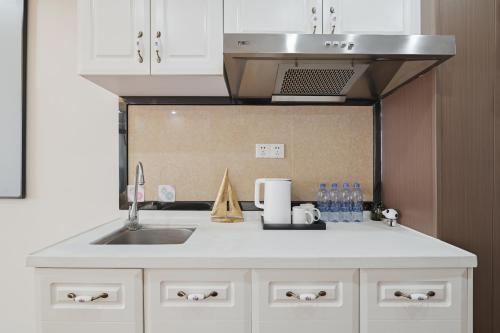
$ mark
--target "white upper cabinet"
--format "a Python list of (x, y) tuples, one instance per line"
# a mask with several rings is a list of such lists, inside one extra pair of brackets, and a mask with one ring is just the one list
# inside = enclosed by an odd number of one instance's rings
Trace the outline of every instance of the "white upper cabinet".
[(299, 33), (301, 34), (322, 33), (322, 0), (224, 0), (224, 33)]
[(342, 34), (420, 34), (420, 0), (386, 0), (382, 1), (364, 0), (78, 0), (78, 49), (79, 54), (78, 73), (119, 96), (228, 96), (223, 74), (223, 33), (261, 33)]
[(337, 34), (420, 34), (420, 0), (386, 0), (382, 1), (364, 0), (323, 0), (323, 33), (328, 34), (333, 32)]
[(84, 75), (115, 74), (149, 74), (150, 70), (150, 26), (149, 22), (150, 10), (150, 0), (78, 0), (79, 22), (79, 73)]
[(151, 74), (187, 75), (223, 75), (223, 0), (151, 0), (152, 11), (151, 28)]
[(80, 62), (79, 73), (83, 75), (148, 75), (153, 74), (176, 75), (223, 75), (222, 49), (223, 45), (223, 0), (79, 0), (79, 28)]

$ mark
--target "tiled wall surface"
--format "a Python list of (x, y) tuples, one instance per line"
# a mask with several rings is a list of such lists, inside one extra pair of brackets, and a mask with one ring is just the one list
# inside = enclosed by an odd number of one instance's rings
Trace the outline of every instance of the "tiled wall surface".
[[(305, 201), (314, 201), (319, 182), (360, 181), (367, 201), (372, 199), (373, 175), (373, 120), (371, 107), (293, 106), (130, 106), (129, 111), (129, 165), (133, 166), (139, 159), (144, 164), (146, 180), (146, 200), (157, 200), (157, 187), (161, 184), (175, 184), (177, 201), (209, 201), (215, 199), (225, 168), (229, 168), (229, 175), (240, 201), (253, 201), (255, 178), (287, 177), (292, 179), (292, 200)], [(285, 159), (255, 159), (255, 147), (256, 143), (285, 143)], [(133, 182), (133, 168), (129, 168), (129, 183)]]

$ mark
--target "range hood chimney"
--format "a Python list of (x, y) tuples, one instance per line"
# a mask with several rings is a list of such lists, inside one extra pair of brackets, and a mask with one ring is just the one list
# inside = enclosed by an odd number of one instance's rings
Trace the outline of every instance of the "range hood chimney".
[(289, 34), (224, 34), (224, 63), (227, 87), (233, 99), (263, 99), (275, 103), (343, 103), (349, 100), (376, 101), (388, 95), (401, 86), (419, 76), (455, 55), (456, 49), (454, 36), (419, 35), (311, 35)]

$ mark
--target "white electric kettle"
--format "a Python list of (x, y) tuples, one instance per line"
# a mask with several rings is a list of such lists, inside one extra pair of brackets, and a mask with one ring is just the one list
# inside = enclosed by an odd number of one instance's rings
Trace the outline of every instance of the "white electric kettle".
[[(291, 179), (269, 178), (267, 179), (257, 179), (255, 182), (255, 205), (256, 207), (264, 210), (264, 223), (281, 224), (287, 224), (291, 223)], [(265, 184), (264, 195), (264, 205), (260, 201), (260, 192), (261, 184)]]

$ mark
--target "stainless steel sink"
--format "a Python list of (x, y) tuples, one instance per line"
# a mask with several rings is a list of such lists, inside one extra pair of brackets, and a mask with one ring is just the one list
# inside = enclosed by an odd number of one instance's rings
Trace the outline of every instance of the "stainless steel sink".
[(96, 241), (91, 244), (98, 245), (150, 245), (173, 244), (181, 244), (185, 243), (195, 230), (195, 228), (189, 227), (156, 226), (150, 225), (143, 225), (141, 229), (134, 231), (128, 230), (127, 228), (123, 228)]

